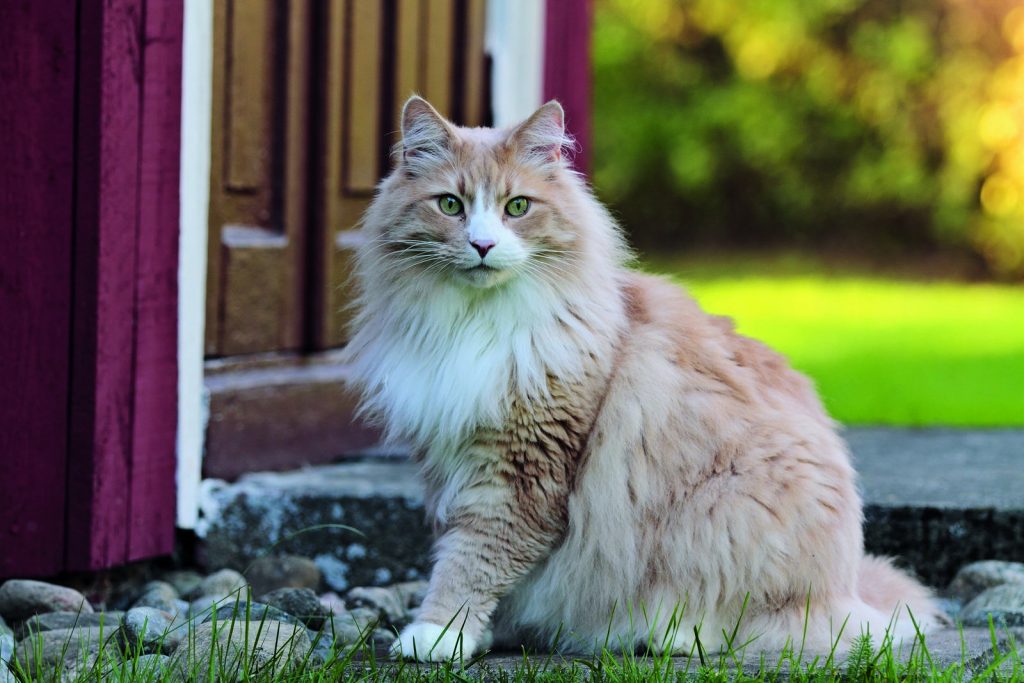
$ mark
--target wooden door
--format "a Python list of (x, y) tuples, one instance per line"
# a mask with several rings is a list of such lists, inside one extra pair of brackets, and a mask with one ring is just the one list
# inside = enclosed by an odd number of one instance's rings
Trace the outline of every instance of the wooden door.
[(208, 357), (325, 349), (343, 344), (351, 250), (358, 238), (353, 231), (379, 179), (389, 170), (388, 149), (396, 142), (400, 104), (417, 91), (458, 122), (479, 126), (487, 121), (484, 44), (484, 0), (351, 0), (276, 2), (272, 0), (219, 0), (215, 1), (212, 151), (206, 346)]

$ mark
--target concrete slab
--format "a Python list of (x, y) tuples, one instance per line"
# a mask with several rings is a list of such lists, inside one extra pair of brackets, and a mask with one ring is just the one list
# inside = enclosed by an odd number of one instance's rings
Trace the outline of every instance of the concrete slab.
[[(200, 551), (208, 566), (243, 568), (256, 557), (273, 552), (301, 554), (316, 559), (335, 590), (423, 577), (429, 569), (430, 532), (424, 521), (422, 491), (413, 465), (404, 459), (377, 456), (359, 461), (283, 473), (250, 474), (233, 484), (209, 480), (204, 483)], [(1024, 430), (977, 430), (862, 428), (846, 431), (860, 476), (865, 505), (865, 541), (870, 552), (895, 556), (933, 586), (945, 586), (959, 566), (980, 559), (1020, 560), (1024, 555)], [(362, 535), (338, 526), (358, 528)]]

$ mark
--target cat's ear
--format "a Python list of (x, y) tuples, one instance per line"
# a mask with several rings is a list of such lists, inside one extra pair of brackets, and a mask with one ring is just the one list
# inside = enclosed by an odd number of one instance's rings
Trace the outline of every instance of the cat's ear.
[(402, 161), (412, 169), (439, 160), (445, 157), (451, 148), (453, 132), (446, 120), (423, 98), (413, 95), (404, 105), (401, 121), (402, 139), (401, 145)]
[(528, 160), (544, 164), (560, 162), (564, 148), (571, 147), (572, 142), (565, 130), (563, 107), (555, 100), (551, 100), (542, 106), (510, 134), (509, 141), (519, 154)]

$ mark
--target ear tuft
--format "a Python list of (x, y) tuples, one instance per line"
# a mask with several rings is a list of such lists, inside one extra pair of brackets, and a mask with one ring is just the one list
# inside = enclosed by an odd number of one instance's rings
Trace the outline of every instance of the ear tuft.
[(555, 163), (561, 161), (563, 149), (572, 148), (573, 144), (572, 140), (565, 131), (563, 107), (555, 100), (551, 100), (542, 106), (512, 132), (509, 138), (510, 143), (516, 148), (520, 155), (528, 160), (544, 164)]
[(420, 166), (432, 161), (441, 160), (451, 148), (452, 132), (450, 125), (426, 100), (414, 94), (408, 99), (403, 108), (401, 121), (402, 137), (402, 151), (403, 161), (412, 166)]

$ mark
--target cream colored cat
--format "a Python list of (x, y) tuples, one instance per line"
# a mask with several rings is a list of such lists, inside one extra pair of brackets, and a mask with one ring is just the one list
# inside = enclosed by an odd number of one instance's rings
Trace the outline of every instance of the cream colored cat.
[(558, 632), (561, 644), (585, 651), (605, 645), (626, 650), (653, 640), (656, 649), (690, 654), (696, 635), (708, 651), (723, 647), (739, 621), (736, 641), (767, 649), (800, 642), (808, 620), (806, 648), (846, 644), (868, 627), (877, 638), (891, 625), (899, 638), (914, 633), (907, 606), (924, 629), (943, 618), (926, 589), (885, 561), (863, 554), (861, 504), (847, 450), (807, 380), (761, 343), (736, 334), (729, 319), (708, 315), (678, 286), (624, 268), (627, 252), (617, 225), (561, 155), (568, 144), (560, 104), (550, 101), (514, 130), (466, 129), (448, 123), (424, 100), (413, 96), (405, 105), (396, 164), (365, 215), (366, 244), (358, 254), (359, 295), (349, 351), (367, 413), (381, 422), (389, 437), (413, 442), (427, 483), (429, 513), (437, 528), (436, 561), (425, 601), (415, 623), (403, 630), (393, 646), (393, 654), (432, 661), (477, 652), (492, 617), (498, 639), (549, 643)]

